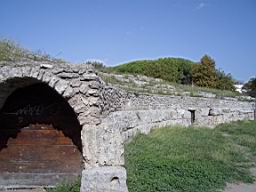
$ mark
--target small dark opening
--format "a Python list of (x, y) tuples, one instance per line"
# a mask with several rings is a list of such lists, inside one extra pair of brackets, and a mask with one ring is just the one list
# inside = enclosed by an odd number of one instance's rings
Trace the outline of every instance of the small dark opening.
[(195, 110), (189, 110), (191, 114), (191, 123), (192, 125), (195, 121)]
[(112, 184), (119, 184), (120, 183), (119, 178), (115, 176), (115, 177), (112, 178), (111, 181)]

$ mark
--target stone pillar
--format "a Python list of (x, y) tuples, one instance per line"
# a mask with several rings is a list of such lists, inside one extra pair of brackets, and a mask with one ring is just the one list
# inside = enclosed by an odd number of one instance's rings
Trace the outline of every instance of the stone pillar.
[(124, 153), (124, 147), (121, 135), (118, 129), (102, 122), (99, 126), (93, 125), (84, 125), (82, 131), (83, 153), (84, 160), (85, 164), (85, 168), (82, 173), (81, 187), (80, 192), (128, 192), (126, 181), (126, 171), (124, 167), (122, 167), (124, 164), (123, 151)]
[(81, 192), (128, 192), (128, 190), (126, 184), (126, 169), (120, 166), (104, 166), (102, 167), (98, 167), (87, 169), (82, 172)]

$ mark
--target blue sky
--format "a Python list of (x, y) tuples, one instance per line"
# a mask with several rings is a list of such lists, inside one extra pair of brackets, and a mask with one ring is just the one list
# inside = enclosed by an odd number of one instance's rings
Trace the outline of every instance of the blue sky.
[(250, 0), (72, 0), (0, 0), (0, 38), (7, 38), (15, 41), (24, 47), (35, 51), (40, 50), (54, 56), (65, 59), (74, 63), (81, 63), (87, 60), (103, 60), (108, 67), (129, 61), (141, 59), (152, 59), (162, 57), (181, 57), (197, 61), (206, 53), (215, 59), (217, 67), (233, 74), (236, 79), (245, 81), (256, 74), (256, 0)]

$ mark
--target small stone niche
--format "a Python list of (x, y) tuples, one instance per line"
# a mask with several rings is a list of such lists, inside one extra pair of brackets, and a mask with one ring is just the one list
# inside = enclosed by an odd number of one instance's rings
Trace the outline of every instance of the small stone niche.
[(194, 124), (196, 118), (195, 114), (196, 110), (192, 109), (187, 110), (191, 113), (191, 124)]

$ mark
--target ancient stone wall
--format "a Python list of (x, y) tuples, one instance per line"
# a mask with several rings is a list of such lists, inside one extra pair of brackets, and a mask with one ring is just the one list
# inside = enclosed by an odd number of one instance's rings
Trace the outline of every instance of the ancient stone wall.
[(112, 113), (107, 118), (103, 119), (103, 123), (107, 124), (111, 127), (115, 127), (121, 132), (124, 141), (135, 136), (138, 133), (149, 133), (152, 128), (164, 127), (172, 125), (191, 126), (191, 125), (196, 126), (210, 127), (211, 128), (221, 123), (225, 123), (240, 120), (253, 120), (254, 116), (254, 101), (241, 101), (235, 98), (227, 98), (223, 99), (181, 96), (164, 96), (136, 94), (128, 93), (124, 95), (124, 91), (120, 91), (122, 96), (122, 98), (118, 100), (122, 104), (119, 109)]

